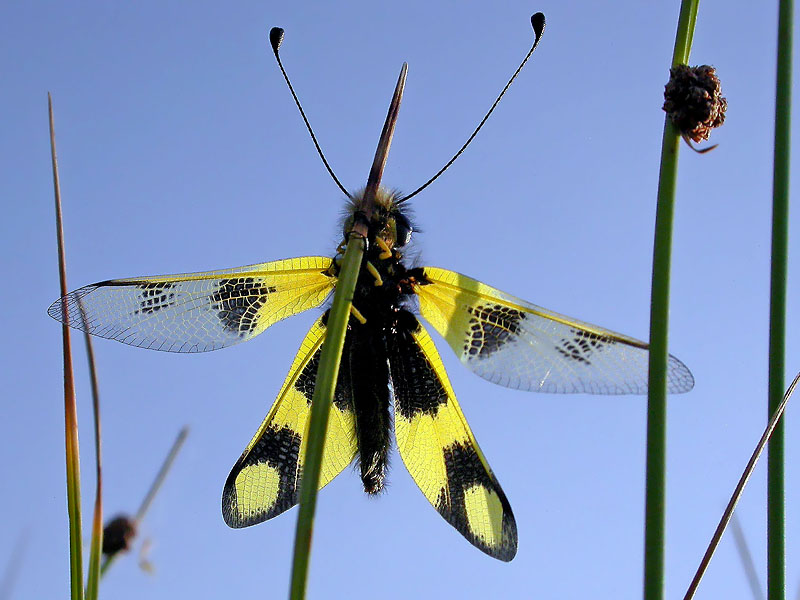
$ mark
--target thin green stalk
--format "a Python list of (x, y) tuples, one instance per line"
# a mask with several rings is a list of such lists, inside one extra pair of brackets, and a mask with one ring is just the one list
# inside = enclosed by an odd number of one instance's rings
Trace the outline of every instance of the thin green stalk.
[[(673, 214), (680, 135), (667, 116), (663, 134), (656, 218), (651, 299), (647, 434), (644, 582), (644, 599), (659, 600), (663, 598), (664, 588), (666, 426), (669, 286)], [(687, 63), (691, 47), (699, 0), (682, 0), (672, 62), (672, 66)]]
[[(774, 153), (770, 309), (768, 414), (772, 413), (781, 401), (784, 382), (786, 290), (789, 205), (790, 149), (790, 128), (793, 4), (792, 0), (780, 0), (779, 10)], [(782, 600), (785, 596), (785, 528), (784, 467), (784, 429), (781, 423), (775, 431), (770, 442), (768, 459), (767, 540), (767, 590), (769, 600)]]
[[(92, 527), (92, 531), (86, 593), (86, 600), (97, 600), (98, 594), (100, 571), (100, 558), (102, 553), (103, 537), (103, 513), (102, 500), (103, 480), (102, 476), (101, 429), (99, 398), (99, 387), (95, 359), (91, 337), (88, 333), (84, 333), (92, 392), (94, 423), (94, 432), (96, 467), (96, 488)], [(82, 301), (78, 300), (82, 320), (86, 322)]]
[[(83, 584), (80, 491), (80, 471), (77, 415), (73, 371), (70, 330), (68, 325), (69, 321), (65, 302), (64, 308), (62, 332), (64, 383), (65, 439), (67, 494), (67, 503), (69, 522), (71, 595), (72, 600), (83, 600), (84, 594)], [(48, 92), (48, 104), (50, 139), (55, 201), (59, 272), (61, 296), (67, 295), (65, 254), (59, 178), (56, 150), (52, 101), (51, 96)]]
[(304, 456), (300, 495), (300, 503), (296, 533), (290, 591), (290, 599), (301, 600), (305, 597), (314, 516), (322, 456), (330, 406), (335, 390), (353, 297), (360, 270), (376, 199), (394, 132), (407, 74), (407, 64), (403, 63), (363, 194), (356, 202), (352, 230), (347, 234), (348, 242), (328, 319), (326, 337), (322, 346), (306, 437), (307, 443)]
[(351, 235), (344, 257), (327, 325), (326, 337), (322, 347), (306, 440), (307, 444), (304, 460), (300, 494), (300, 503), (296, 532), (290, 594), (292, 600), (304, 599), (309, 564), (313, 523), (319, 479), (323, 446), (327, 429), (330, 404), (334, 394), (353, 296), (364, 250), (364, 240)]
[(153, 499), (163, 483), (188, 434), (189, 428), (185, 425), (179, 432), (147, 493), (139, 507), (135, 515), (134, 520), (137, 525), (141, 522), (152, 503)]
[[(179, 432), (157, 474), (155, 478), (138, 509), (134, 518), (134, 523), (137, 528), (143, 519), (154, 498), (164, 481), (170, 469), (188, 434), (189, 428), (185, 425)], [(100, 577), (104, 576), (117, 555), (105, 555), (100, 570)]]

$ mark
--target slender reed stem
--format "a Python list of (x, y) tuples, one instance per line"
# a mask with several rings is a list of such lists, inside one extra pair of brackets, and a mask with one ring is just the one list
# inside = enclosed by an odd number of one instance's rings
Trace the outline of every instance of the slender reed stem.
[(326, 337), (322, 347), (308, 428), (306, 435), (307, 443), (303, 466), (298, 519), (296, 531), (290, 593), (291, 600), (304, 599), (309, 565), (313, 524), (323, 448), (327, 427), (330, 404), (334, 394), (353, 296), (364, 250), (364, 240), (352, 235), (346, 249), (327, 325)]
[(798, 373), (792, 383), (786, 391), (771, 417), (744, 471), (724, 512), (705, 554), (685, 595), (684, 600), (692, 599), (727, 526), (731, 519), (736, 506), (753, 471), (761, 454), (768, 443), (774, 437), (774, 433), (780, 425), (780, 421), (788, 402), (800, 380), (800, 373)]
[[(90, 335), (84, 331), (84, 338), (86, 346), (92, 393), (94, 422), (94, 432), (96, 467), (96, 488), (92, 527), (92, 532), (86, 594), (86, 600), (97, 600), (98, 594), (100, 571), (100, 558), (102, 553), (103, 537), (103, 518), (102, 495), (103, 486), (102, 469), (101, 424), (99, 398), (99, 388), (94, 351)], [(81, 313), (82, 321), (87, 322), (81, 299), (78, 303)]]
[[(84, 595), (83, 580), (80, 492), (80, 475), (78, 429), (71, 346), (71, 340), (66, 303), (64, 307), (62, 331), (64, 383), (65, 435), (67, 494), (67, 504), (69, 520), (71, 600), (83, 600)], [(59, 178), (56, 150), (52, 98), (48, 92), (48, 104), (50, 139), (55, 201), (59, 272), (61, 296), (66, 296), (67, 292), (65, 254)]]
[(291, 600), (302, 600), (305, 596), (314, 516), (321, 464), (330, 406), (335, 392), (341, 358), (356, 285), (362, 262), (377, 194), (391, 144), (401, 102), (408, 69), (405, 62), (401, 69), (363, 194), (359, 200), (354, 215), (352, 229), (347, 235), (348, 241), (337, 283), (332, 306), (328, 318), (326, 336), (322, 346), (310, 416), (306, 434), (307, 443), (304, 456), (300, 495), (300, 503), (295, 542), (290, 593)]
[[(651, 299), (647, 434), (644, 587), (644, 599), (659, 600), (663, 598), (664, 587), (666, 425), (666, 405), (667, 387), (669, 282), (670, 272), (673, 212), (678, 162), (679, 134), (667, 116), (663, 134), (655, 229), (653, 271)], [(686, 64), (690, 51), (699, 0), (682, 0), (672, 65)]]
[[(143, 519), (154, 498), (164, 481), (170, 469), (188, 434), (189, 428), (185, 425), (179, 432), (157, 474), (154, 480), (136, 512), (134, 519), (134, 523), (137, 528)], [(104, 576), (117, 555), (105, 555), (100, 570), (100, 577)]]
[(149, 509), (155, 496), (160, 489), (170, 469), (188, 434), (189, 428), (185, 425), (179, 432), (148, 491), (142, 501), (135, 515), (134, 520), (137, 525), (142, 521), (146, 513)]
[[(789, 204), (790, 150), (790, 129), (793, 5), (792, 0), (780, 0), (779, 10), (774, 153), (770, 309), (768, 415), (780, 404), (784, 381), (786, 293)], [(784, 430), (781, 424), (774, 433), (770, 442), (768, 458), (767, 538), (767, 590), (769, 600), (782, 600), (785, 596), (785, 528), (784, 467)]]

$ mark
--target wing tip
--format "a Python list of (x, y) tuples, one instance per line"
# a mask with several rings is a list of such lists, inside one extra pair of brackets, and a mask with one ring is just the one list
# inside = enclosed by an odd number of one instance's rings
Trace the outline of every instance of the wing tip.
[(239, 500), (236, 488), (236, 480), (241, 471), (241, 468), (246, 454), (239, 458), (229, 474), (224, 485), (221, 502), (223, 519), (227, 526), (234, 529), (238, 529), (247, 527), (263, 521), (264, 519), (259, 520), (251, 515), (243, 515), (239, 508)]
[(667, 375), (668, 392), (674, 394), (680, 394), (689, 392), (695, 387), (695, 378), (689, 369), (681, 360), (670, 354), (668, 358)]
[(265, 512), (242, 514), (239, 508), (238, 496), (235, 490), (235, 486), (227, 484), (227, 481), (223, 491), (222, 500), (222, 514), (225, 524), (232, 529), (241, 529), (264, 522), (273, 516)]
[(90, 284), (77, 289), (55, 300), (47, 309), (47, 314), (55, 320), (77, 329), (86, 330), (87, 326), (80, 303), (81, 299), (102, 284)]
[(516, 538), (507, 546), (502, 547), (499, 551), (493, 553), (487, 552), (491, 556), (503, 562), (511, 562), (515, 558), (518, 549), (517, 544)]
[(476, 535), (470, 531), (463, 531), (457, 527), (460, 533), (477, 548), (489, 556), (504, 562), (510, 562), (515, 558), (518, 548), (518, 534), (515, 520), (509, 504), (503, 497), (502, 538), (493, 544), (481, 536)]
[(63, 323), (64, 304), (66, 297), (63, 297), (56, 300), (48, 307), (47, 312), (48, 316), (49, 316), (55, 320)]

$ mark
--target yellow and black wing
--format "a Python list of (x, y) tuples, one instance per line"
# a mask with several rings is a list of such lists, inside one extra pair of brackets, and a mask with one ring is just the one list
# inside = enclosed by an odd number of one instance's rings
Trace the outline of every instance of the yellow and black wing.
[(485, 553), (504, 561), (512, 560), (517, 550), (517, 530), (511, 507), (479, 447), (460, 409), (438, 353), (430, 337), (422, 326), (418, 325), (416, 331), (400, 331), (390, 338), (390, 360), (395, 412), (395, 429), (398, 448), (406, 467), (421, 490), (438, 512), (470, 542)]
[(336, 279), (329, 271), (333, 260), (325, 257), (301, 257), (224, 270), (186, 274), (110, 280), (83, 287), (54, 302), (47, 311), (50, 316), (63, 322), (66, 314), (70, 325), (94, 335), (139, 347), (172, 352), (201, 352), (219, 349), (256, 336), (275, 322), (322, 304), (335, 286)]
[[(648, 360), (648, 345), (635, 339), (540, 308), (461, 274), (433, 267), (424, 267), (424, 275), (428, 282), (416, 285), (421, 314), (442, 335), (464, 364), (472, 371), (491, 382), (515, 389), (550, 392), (608, 394), (644, 394), (647, 390)], [(680, 360), (670, 355), (668, 365), (668, 389), (670, 393), (683, 393), (692, 389), (694, 382), (692, 374)]]
[[(222, 501), (223, 520), (231, 527), (239, 528), (257, 524), (286, 511), (297, 503), (307, 438), (306, 433), (322, 343), (326, 330), (321, 317), (313, 326), (305, 338), (276, 400), (257, 432), (233, 468), (225, 484)], [(357, 446), (349, 369), (343, 368), (340, 373), (333, 402), (331, 406), (324, 448), (319, 487), (323, 487), (351, 463), (357, 450)]]

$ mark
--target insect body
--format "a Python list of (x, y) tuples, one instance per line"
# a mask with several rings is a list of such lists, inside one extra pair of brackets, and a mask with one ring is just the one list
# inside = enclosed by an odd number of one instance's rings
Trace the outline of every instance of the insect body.
[[(436, 348), (414, 309), (439, 333), (467, 367), (485, 379), (512, 388), (531, 391), (619, 394), (647, 392), (647, 344), (543, 309), (463, 275), (434, 267), (407, 268), (401, 255), (413, 232), (400, 198), (379, 185), (405, 78), (404, 66), (365, 192), (352, 197), (344, 229), (345, 240), (356, 232), (367, 242), (355, 290), (324, 446), (320, 488), (357, 459), (365, 492), (377, 495), (384, 485), (393, 422), (398, 451), (411, 476), (437, 511), (475, 546), (497, 559), (512, 560), (517, 550), (517, 531), (510, 505), (462, 414)], [(197, 352), (213, 350), (252, 338), (279, 320), (322, 305), (338, 283), (338, 256), (288, 259), (222, 271), (104, 281), (78, 289), (51, 305), (49, 315), (90, 333), (140, 347), (177, 352)], [(306, 430), (328, 315), (326, 311), (309, 330), (269, 413), (231, 471), (223, 490), (222, 513), (229, 527), (245, 527), (272, 518), (297, 504), (303, 469)], [(692, 389), (693, 376), (679, 360), (669, 356), (668, 388), (673, 393)]]

